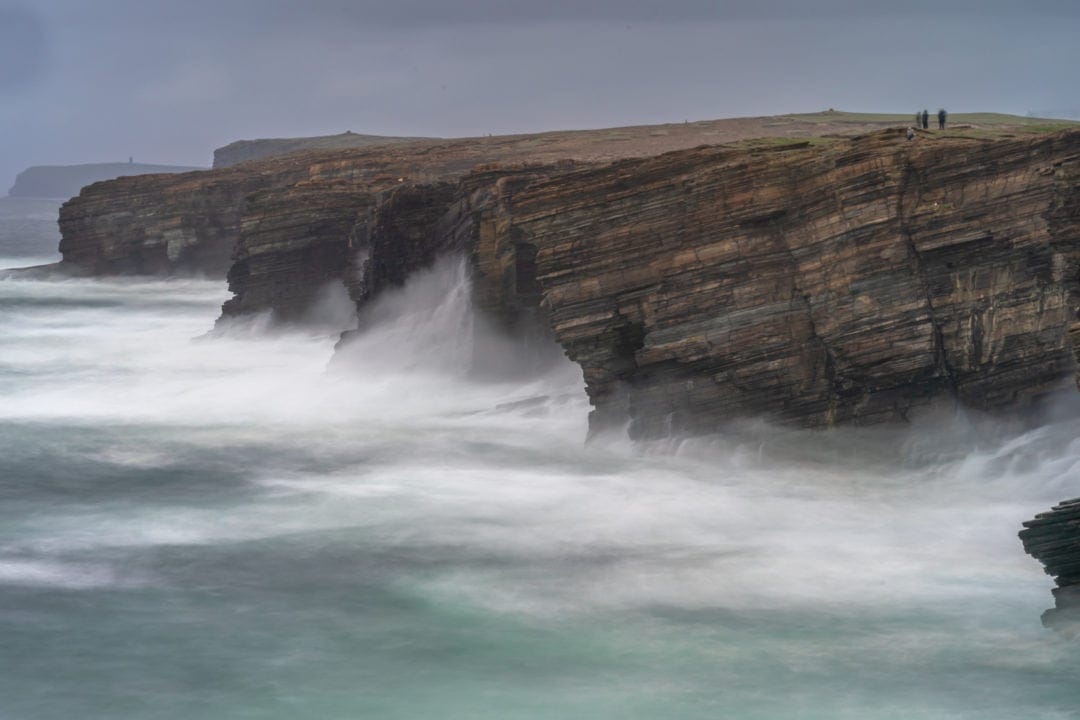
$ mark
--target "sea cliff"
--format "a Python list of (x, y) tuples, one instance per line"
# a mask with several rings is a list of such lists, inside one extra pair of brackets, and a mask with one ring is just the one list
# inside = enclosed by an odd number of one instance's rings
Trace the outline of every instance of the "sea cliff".
[[(494, 211), (492, 254), (528, 253), (555, 338), (583, 368), (597, 423), (632, 421), (631, 433), (640, 436), (707, 430), (735, 416), (758, 415), (813, 425), (898, 419), (936, 397), (949, 395), (974, 408), (992, 408), (1025, 403), (1049, 391), (1073, 371), (1080, 250), (1080, 132), (1023, 140), (932, 140), (908, 143), (898, 129), (822, 147), (790, 145), (752, 151), (703, 148), (614, 164), (528, 185), (501, 198)], [(488, 287), (507, 287), (499, 277), (490, 277)]]
[(282, 320), (301, 318), (324, 286), (340, 281), (359, 306), (444, 252), (460, 251), (472, 258), (477, 304), (509, 327), (539, 321), (583, 370), (596, 428), (627, 422), (634, 437), (708, 431), (737, 416), (752, 415), (811, 426), (898, 419), (941, 396), (981, 409), (1025, 404), (1053, 390), (1074, 371), (1073, 339), (1080, 336), (1080, 131), (995, 139), (923, 134), (912, 143), (890, 128), (852, 139), (776, 141), (700, 147), (691, 132), (650, 135), (650, 142), (631, 146), (612, 133), (540, 142), (529, 136), (429, 142), (294, 154), (202, 173), (124, 179), (90, 186), (61, 210), (64, 264), (98, 272), (203, 272), (228, 277), (234, 296), (223, 308), (227, 316), (269, 310)]

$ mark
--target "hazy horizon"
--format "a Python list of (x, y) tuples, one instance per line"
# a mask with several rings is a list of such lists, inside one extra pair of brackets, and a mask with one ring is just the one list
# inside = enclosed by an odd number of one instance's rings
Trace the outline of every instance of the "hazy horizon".
[(107, 0), (91, 5), (73, 0), (0, 1), (0, 116), (5, 130), (0, 161), (0, 186), (29, 166), (125, 161), (208, 166), (213, 149), (239, 139), (356, 133), (453, 137), (662, 123), (840, 109), (851, 111), (908, 113), (924, 107), (1078, 118), (1080, 109), (1069, 70), (1080, 60), (1080, 9), (1068, 2), (1045, 0), (1018, 9), (1004, 2), (920, 2), (874, 6), (842, 0), (829, 0), (811, 8), (789, 1), (711, 3), (687, 0), (664, 3), (603, 1), (550, 3), (540, 8), (524, 2), (407, 0), (389, 5), (366, 1), (195, 2), (149, 6), (129, 0)]

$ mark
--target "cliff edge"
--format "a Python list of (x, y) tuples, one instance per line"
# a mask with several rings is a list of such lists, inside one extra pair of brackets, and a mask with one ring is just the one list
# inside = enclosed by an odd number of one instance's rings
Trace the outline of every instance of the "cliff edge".
[(347, 131), (336, 135), (290, 138), (270, 138), (235, 141), (215, 150), (213, 160), (213, 168), (225, 168), (245, 162), (305, 151), (354, 149), (421, 140), (432, 140), (431, 138), (411, 137), (400, 137), (358, 134)]
[(732, 418), (749, 415), (811, 426), (896, 420), (942, 396), (982, 409), (1024, 405), (1050, 393), (1075, 372), (1074, 342), (1080, 331), (1080, 131), (993, 138), (965, 133), (922, 133), (910, 143), (901, 129), (885, 129), (854, 138), (780, 139), (695, 147), (692, 128), (651, 138), (654, 144), (626, 143), (620, 132), (453, 140), (294, 154), (202, 173), (125, 179), (91, 186), (61, 209), (64, 263), (94, 272), (204, 272), (227, 277), (234, 296), (223, 308), (227, 316), (270, 310), (281, 320), (300, 319), (324, 286), (341, 282), (359, 306), (443, 253), (459, 251), (472, 258), (477, 305), (511, 327), (539, 322), (583, 369), (595, 429), (627, 425), (635, 438), (712, 431)]

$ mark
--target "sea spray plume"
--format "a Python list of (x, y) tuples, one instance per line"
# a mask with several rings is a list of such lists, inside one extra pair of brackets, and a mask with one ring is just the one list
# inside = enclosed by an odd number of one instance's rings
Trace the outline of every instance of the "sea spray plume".
[(0, 707), (67, 718), (76, 702), (84, 715), (139, 719), (161, 708), (169, 719), (190, 716), (192, 695), (211, 717), (241, 716), (256, 707), (291, 718), (299, 701), (332, 717), (368, 717), (376, 706), (423, 718), (440, 706), (461, 717), (487, 717), (495, 701), (512, 714), (569, 717), (701, 717), (703, 703), (735, 717), (788, 717), (811, 708), (829, 718), (977, 717), (983, 720), (1071, 716), (1080, 657), (1034, 620), (1045, 605), (1041, 573), (1014, 538), (1019, 522), (1068, 492), (1080, 454), (1080, 420), (1066, 413), (1045, 424), (982, 424), (958, 414), (905, 427), (762, 433), (746, 441), (727, 434), (696, 455), (689, 440), (676, 452), (583, 442), (587, 409), (578, 368), (567, 404), (514, 402), (554, 394), (549, 379), (481, 380), (454, 364), (415, 371), (358, 364), (325, 371), (333, 339), (288, 328), (190, 342), (211, 323), (223, 294), (219, 284), (74, 281), (0, 283), (0, 529), (0, 586), (6, 609), (0, 616)]
[(357, 330), (345, 333), (331, 366), (344, 370), (349, 367), (371, 371), (413, 371), (442, 374), (479, 381), (501, 381), (541, 376), (549, 372), (577, 374), (580, 379), (580, 371), (564, 357), (560, 348), (536, 323), (523, 323), (514, 334), (502, 331), (474, 307), (472, 283), (468, 261), (456, 254), (441, 257), (431, 268), (416, 273), (400, 288), (386, 291), (361, 310)]
[(470, 285), (465, 263), (460, 257), (445, 257), (427, 270), (417, 273), (401, 288), (386, 291), (364, 308), (359, 317), (357, 329), (344, 337), (334, 359), (334, 367), (347, 363), (368, 371), (422, 371), (462, 376), (473, 366), (475, 318), (470, 301)]

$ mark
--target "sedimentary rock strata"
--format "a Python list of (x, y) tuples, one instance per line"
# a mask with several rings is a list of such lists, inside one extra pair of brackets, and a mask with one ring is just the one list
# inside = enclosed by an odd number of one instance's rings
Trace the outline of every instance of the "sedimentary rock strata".
[(629, 422), (634, 437), (713, 430), (734, 417), (753, 414), (808, 425), (894, 420), (942, 395), (982, 409), (1025, 403), (1050, 391), (1074, 370), (1073, 340), (1080, 337), (1080, 132), (999, 140), (923, 136), (909, 143), (898, 129), (844, 141), (765, 144), (753, 147), (706, 146), (628, 160), (613, 138), (597, 135), (560, 159), (561, 138), (501, 138), (430, 142), (300, 155), (183, 176), (131, 178), (89, 187), (61, 211), (64, 262), (98, 272), (226, 272), (235, 297), (224, 306), (226, 315), (272, 310), (281, 319), (301, 318), (323, 286), (340, 281), (360, 305), (448, 250), (464, 251), (473, 260), (477, 305), (510, 327), (542, 322), (583, 370), (596, 427)]
[[(980, 409), (1015, 404), (1046, 393), (1073, 371), (1080, 250), (1077, 197), (1080, 132), (1029, 140), (907, 142), (897, 130), (825, 147), (789, 146), (750, 151), (704, 148), (588, 169), (505, 194), (492, 216), (485, 252), (489, 264), (500, 268), (524, 252), (557, 340), (583, 368), (596, 424), (630, 422), (635, 437), (714, 429), (734, 417), (755, 414), (814, 426), (902, 418), (913, 408), (943, 394)], [(488, 290), (507, 286), (497, 272), (482, 285)]]
[(250, 173), (227, 171), (125, 177), (88, 186), (61, 207), (60, 215), (62, 265), (96, 274), (158, 274), (163, 275), (200, 273), (223, 278), (229, 267), (249, 195), (265, 188), (293, 184), (302, 177), (302, 167), (278, 165), (275, 173)]
[(1050, 511), (1038, 514), (1034, 519), (1023, 523), (1025, 529), (1019, 532), (1025, 551), (1043, 564), (1047, 573), (1055, 578), (1057, 586), (1053, 591), (1057, 606), (1043, 614), (1044, 624), (1058, 628), (1075, 636), (1080, 634), (1080, 497), (1057, 504)]

